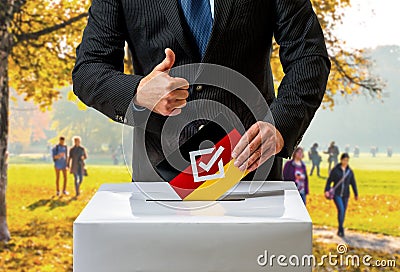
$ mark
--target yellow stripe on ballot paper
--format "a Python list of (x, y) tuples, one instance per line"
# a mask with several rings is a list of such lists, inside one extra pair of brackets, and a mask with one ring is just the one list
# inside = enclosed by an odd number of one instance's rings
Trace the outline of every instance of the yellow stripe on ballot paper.
[(233, 159), (224, 166), (225, 177), (217, 179), (209, 180), (205, 181), (204, 183), (191, 193), (187, 197), (182, 200), (186, 201), (188, 200), (191, 201), (210, 201), (217, 200), (223, 195), (231, 188), (235, 185), (246, 175), (247, 175), (248, 171), (243, 172), (233, 165), (235, 159)]

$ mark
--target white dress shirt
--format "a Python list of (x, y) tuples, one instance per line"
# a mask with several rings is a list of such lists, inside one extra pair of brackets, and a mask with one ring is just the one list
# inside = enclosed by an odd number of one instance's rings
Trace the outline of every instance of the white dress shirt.
[(214, 18), (214, 13), (215, 7), (214, 9), (215, 4), (214, 6), (214, 0), (210, 0), (211, 12), (213, 20)]

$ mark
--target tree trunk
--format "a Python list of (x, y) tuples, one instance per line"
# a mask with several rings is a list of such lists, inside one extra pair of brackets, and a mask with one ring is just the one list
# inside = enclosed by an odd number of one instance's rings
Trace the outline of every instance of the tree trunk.
[(8, 76), (8, 59), (10, 51), (11, 42), (10, 41), (10, 35), (5, 26), (0, 26), (0, 241), (7, 242), (10, 240), (10, 234), (8, 229), (6, 213), (6, 199), (7, 177), (7, 158), (8, 130), (9, 95)]

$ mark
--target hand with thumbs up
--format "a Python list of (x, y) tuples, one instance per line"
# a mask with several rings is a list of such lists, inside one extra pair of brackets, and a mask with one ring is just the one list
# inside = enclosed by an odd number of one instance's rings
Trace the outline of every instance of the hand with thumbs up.
[(189, 94), (188, 91), (189, 85), (188, 81), (182, 78), (174, 77), (169, 76), (168, 72), (174, 64), (175, 60), (175, 54), (170, 48), (165, 49), (166, 58), (152, 70), (153, 71), (141, 80), (138, 86), (136, 95), (134, 99), (134, 103), (139, 106), (145, 107), (152, 111), (165, 116), (172, 116), (181, 113), (181, 109), (186, 105), (186, 100)]

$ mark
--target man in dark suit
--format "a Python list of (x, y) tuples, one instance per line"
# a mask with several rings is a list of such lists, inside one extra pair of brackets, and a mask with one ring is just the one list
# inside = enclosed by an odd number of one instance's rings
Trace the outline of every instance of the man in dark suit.
[[(202, 99), (215, 100), (234, 110), (242, 121), (247, 132), (231, 154), (236, 160), (235, 165), (241, 169), (253, 171), (275, 154), (275, 163), (268, 179), (281, 179), (282, 157), (288, 157), (299, 143), (321, 102), (324, 94), (330, 67), (322, 31), (309, 0), (93, 0), (89, 13), (89, 19), (80, 45), (77, 49), (77, 59), (73, 74), (74, 91), (82, 101), (118, 122), (122, 122), (132, 99), (134, 111), (150, 111), (150, 126), (142, 129), (146, 137), (135, 140), (145, 142), (152, 166), (164, 158), (160, 153), (159, 134), (163, 123), (168, 116), (179, 114), (187, 102)], [(197, 85), (190, 89), (185, 78), (169, 76), (166, 72), (173, 67), (198, 62), (218, 64), (235, 70), (247, 77), (258, 89), (270, 107), (274, 122), (274, 126), (268, 122), (246, 118), (246, 109), (233, 98), (209, 86)], [(285, 74), (275, 97), (270, 61), (273, 36), (280, 46), (280, 58)], [(131, 51), (135, 75), (123, 74), (124, 45), (126, 41)], [(201, 126), (200, 122), (192, 122), (183, 132), (184, 138), (189, 138)], [(139, 174), (138, 180), (148, 178)]]

